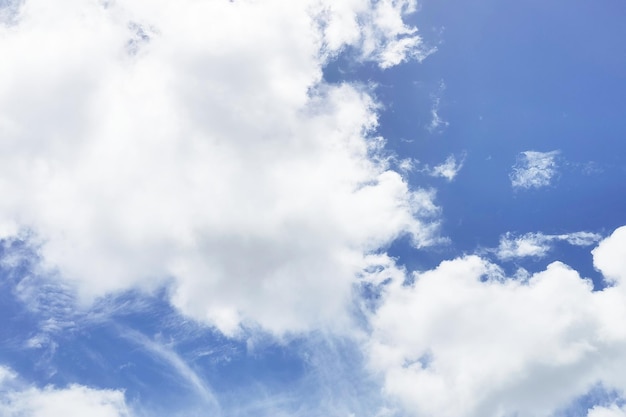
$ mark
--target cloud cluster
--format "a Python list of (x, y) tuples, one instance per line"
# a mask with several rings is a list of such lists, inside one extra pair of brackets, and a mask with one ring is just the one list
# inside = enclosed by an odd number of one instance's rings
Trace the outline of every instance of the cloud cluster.
[(532, 151), (525, 151), (520, 154), (517, 162), (513, 167), (513, 171), (510, 175), (511, 184), (515, 188), (521, 188), (525, 189), (545, 187), (549, 185), (557, 171), (556, 157), (559, 152), (557, 151), (544, 152)]
[[(498, 266), (476, 255), (457, 258), (409, 278), (383, 250), (398, 237), (408, 235), (416, 248), (431, 244), (437, 239), (437, 209), (432, 192), (411, 187), (391, 166), (382, 138), (375, 137), (378, 105), (367, 88), (353, 83), (327, 84), (321, 69), (342, 51), (387, 68), (409, 59), (423, 60), (431, 51), (403, 17), (417, 6), (412, 0), (194, 1), (25, 0), (0, 10), (0, 240), (26, 240), (41, 261), (39, 273), (48, 273), (75, 287), (83, 300), (137, 287), (147, 289), (169, 284), (168, 298), (181, 312), (233, 336), (244, 326), (258, 326), (275, 334), (346, 325), (355, 282), (360, 279), (382, 291), (381, 298), (358, 300), (372, 306), (363, 338), (369, 369), (383, 378), (385, 394), (400, 401), (411, 415), (448, 417), (546, 416), (597, 384), (626, 392), (626, 329), (626, 228), (620, 228), (593, 251), (594, 263), (610, 285), (598, 293), (577, 272), (558, 262), (525, 280), (506, 277)], [(0, 367), (0, 411), (2, 415), (128, 417), (123, 393), (74, 385), (63, 388), (18, 387), (13, 370)], [(554, 241), (587, 246), (600, 238), (595, 233), (504, 235), (496, 254), (501, 260), (544, 255)], [(121, 334), (170, 367), (209, 404), (217, 403), (210, 388), (175, 352), (130, 329)], [(557, 171), (556, 152), (523, 152), (510, 177), (514, 188), (537, 188), (549, 185)], [(431, 173), (452, 181), (463, 164), (451, 156)], [(65, 323), (53, 322), (27, 342), (37, 347), (46, 335), (63, 331)], [(620, 406), (591, 408), (589, 417), (611, 417), (625, 414)], [(436, 98), (432, 113), (434, 130), (442, 126)], [(26, 301), (32, 299), (26, 286), (15, 293)], [(13, 263), (10, 253), (2, 262)]]
[(99, 390), (77, 385), (73, 385), (63, 388), (46, 387), (42, 389), (34, 387), (23, 387), (16, 381), (17, 375), (10, 369), (0, 366), (0, 414), (5, 417), (57, 417), (80, 416), (107, 417), (131, 417), (131, 412), (126, 405), (123, 392), (112, 390)]
[[(383, 375), (386, 392), (404, 403), (407, 409), (419, 416), (546, 416), (565, 406), (600, 383), (607, 388), (626, 392), (626, 379), (622, 370), (626, 364), (626, 333), (623, 324), (626, 319), (626, 267), (626, 227), (622, 227), (600, 243), (593, 252), (595, 265), (613, 285), (594, 293), (592, 284), (566, 265), (556, 262), (525, 280), (506, 277), (498, 266), (474, 255), (443, 262), (437, 269), (415, 275), (414, 284), (407, 286), (397, 279), (387, 285), (381, 306), (371, 317), (373, 331), (368, 350), (371, 368)], [(618, 412), (595, 409), (589, 415), (612, 415)]]
[(131, 0), (125, 2), (66, 0), (54, 4), (44, 0), (24, 1), (12, 24), (0, 25), (0, 195), (0, 237), (27, 236), (39, 251), (45, 269), (76, 285), (84, 300), (135, 286), (150, 288), (170, 282), (172, 302), (184, 313), (214, 325), (227, 334), (235, 334), (242, 323), (256, 323), (273, 332), (296, 331), (327, 323), (342, 323), (355, 276), (367, 265), (367, 253), (380, 249), (399, 236), (408, 233), (417, 247), (431, 243), (436, 224), (421, 221), (437, 214), (432, 193), (411, 188), (399, 174), (390, 169), (381, 151), (383, 140), (374, 136), (378, 107), (367, 90), (356, 84), (328, 85), (322, 79), (322, 69), (329, 58), (348, 48), (385, 68), (427, 53), (415, 29), (404, 24), (403, 15), (416, 9), (414, 1), (243, 1), (182, 2)]
[(540, 258), (545, 256), (551, 249), (554, 242), (563, 241), (575, 246), (589, 246), (598, 242), (602, 237), (601, 235), (589, 232), (579, 232), (564, 234), (552, 235), (539, 233), (529, 233), (518, 236), (511, 233), (507, 233), (500, 238), (499, 245), (495, 253), (498, 258), (502, 260), (508, 260), (518, 258), (531, 257)]

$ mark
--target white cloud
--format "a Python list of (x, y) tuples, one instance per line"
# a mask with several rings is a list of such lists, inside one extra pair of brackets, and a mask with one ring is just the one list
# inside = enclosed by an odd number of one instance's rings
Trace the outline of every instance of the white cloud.
[[(7, 384), (5, 379), (0, 378), (0, 414), (4, 417), (70, 417), (79, 416), (102, 417), (131, 417), (131, 412), (125, 402), (124, 393), (116, 390), (99, 390), (75, 384), (65, 388), (57, 388), (49, 386), (42, 389), (33, 387), (20, 387)], [(7, 368), (0, 367), (0, 377), (3, 372), (11, 374), (11, 381), (17, 377), (13, 371)]]
[(416, 160), (411, 158), (406, 158), (397, 162), (398, 170), (403, 173), (405, 174), (410, 172), (414, 170), (415, 166), (416, 163), (420, 162)]
[(432, 133), (439, 132), (450, 124), (448, 122), (442, 119), (439, 113), (440, 111), (441, 98), (446, 88), (445, 82), (441, 81), (439, 85), (438, 91), (432, 95), (433, 102), (431, 108), (431, 120), (427, 127), (427, 130)]
[(44, 265), (78, 288), (83, 300), (135, 286), (149, 288), (171, 282), (172, 302), (185, 314), (212, 324), (229, 335), (237, 332), (241, 323), (256, 322), (274, 332), (296, 331), (330, 323), (341, 326), (355, 276), (367, 266), (366, 253), (380, 249), (402, 234), (410, 234), (417, 248), (432, 243), (436, 224), (422, 220), (437, 214), (432, 192), (412, 189), (378, 154), (379, 141), (371, 137), (376, 124), (377, 105), (366, 90), (354, 84), (326, 85), (321, 78), (325, 59), (350, 46), (384, 68), (424, 53), (415, 29), (404, 25), (402, 15), (414, 10), (414, 1), (251, 1), (219, 2), (130, 0), (123, 2), (100, 2), (27, 0), (12, 27), (0, 26), (0, 137), (0, 232), (5, 238), (25, 229), (31, 230)]
[(211, 415), (219, 415), (220, 411), (220, 406), (212, 390), (188, 364), (185, 360), (172, 349), (165, 344), (151, 339), (139, 332), (128, 328), (122, 328), (120, 332), (120, 336), (128, 339), (142, 347), (156, 359), (174, 369), (179, 376), (182, 382), (193, 388), (203, 403), (204, 412)]
[(616, 405), (611, 405), (613, 406), (607, 407), (597, 406), (592, 408), (587, 415), (587, 417), (626, 417), (626, 410)]
[(16, 374), (9, 368), (4, 366), (0, 366), (0, 386), (4, 386), (5, 382), (10, 381), (16, 378)]
[(523, 188), (527, 189), (544, 187), (549, 185), (557, 171), (557, 165), (555, 159), (559, 152), (555, 151), (548, 152), (526, 151), (521, 153), (516, 164), (513, 167), (513, 171), (510, 175), (511, 184), (515, 188)]
[(548, 235), (540, 233), (529, 233), (519, 236), (509, 233), (501, 236), (498, 248), (495, 252), (499, 259), (506, 260), (516, 258), (531, 257), (535, 257), (539, 258), (545, 256), (551, 249), (554, 242), (559, 241), (564, 241), (572, 245), (579, 246), (589, 246), (599, 241), (602, 237), (601, 235), (589, 232), (578, 232), (566, 234)]
[(319, 2), (326, 18), (324, 22), (324, 41), (332, 54), (348, 44), (358, 49), (362, 60), (375, 60), (382, 69), (397, 65), (409, 59), (421, 61), (434, 52), (436, 48), (426, 46), (421, 38), (417, 33), (417, 28), (405, 24), (402, 16), (416, 12), (417, 2), (410, 0), (349, 0), (340, 2)]
[(454, 155), (450, 155), (442, 164), (436, 166), (429, 170), (429, 173), (431, 176), (444, 178), (448, 181), (452, 181), (456, 176), (463, 166), (464, 162), (464, 157), (459, 162)]
[(624, 248), (626, 248), (626, 227), (624, 226), (614, 231), (610, 238), (603, 241), (592, 252), (594, 261), (594, 265), (598, 270), (602, 271), (603, 275), (612, 282), (621, 283), (626, 279), (626, 256), (624, 256)]
[(125, 417), (131, 415), (125, 404), (122, 391), (96, 390), (81, 386), (74, 385), (64, 389), (45, 388), (40, 390), (33, 388), (18, 392), (11, 392), (2, 396), (0, 400), (0, 410), (3, 416), (10, 417), (19, 417), (23, 416), (36, 417), (58, 417), (77, 416), (108, 417)]
[[(591, 282), (580, 277), (577, 272), (558, 262), (524, 280), (505, 277), (499, 267), (475, 255), (444, 262), (436, 269), (415, 275), (415, 282), (408, 286), (396, 277), (386, 288), (380, 306), (371, 316), (372, 336), (367, 348), (371, 369), (383, 376), (385, 393), (400, 401), (411, 415), (424, 416), (435, 415), (443, 417), (504, 416), (546, 416), (567, 405), (599, 384), (610, 390), (626, 392), (626, 379), (623, 370), (626, 365), (626, 288), (620, 280), (601, 291), (594, 291)], [(622, 260), (626, 258), (625, 227), (604, 240), (593, 252), (595, 263), (607, 279), (625, 277), (626, 273)], [(601, 415), (602, 408), (590, 413)]]

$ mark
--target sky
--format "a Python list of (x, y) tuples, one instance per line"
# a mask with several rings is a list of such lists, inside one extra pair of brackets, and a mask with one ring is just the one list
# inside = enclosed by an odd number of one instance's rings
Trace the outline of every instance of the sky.
[(624, 194), (626, 137), (626, 6), (619, 0), (577, 1), (331, 0), (0, 0), (0, 416), (13, 417), (539, 417), (626, 417), (626, 198)]

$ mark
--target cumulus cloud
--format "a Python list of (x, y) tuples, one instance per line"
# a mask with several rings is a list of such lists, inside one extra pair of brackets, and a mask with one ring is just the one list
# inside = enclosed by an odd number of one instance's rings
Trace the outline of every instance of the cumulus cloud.
[(525, 151), (520, 154), (516, 163), (513, 167), (513, 171), (510, 175), (511, 184), (515, 188), (520, 188), (527, 189), (544, 187), (550, 185), (553, 178), (557, 171), (556, 157), (560, 151), (543, 152), (531, 151)]
[(181, 2), (132, 0), (122, 2), (26, 0), (11, 25), (0, 25), (0, 137), (0, 236), (9, 239), (26, 230), (44, 268), (76, 286), (83, 300), (132, 287), (152, 288), (169, 282), (172, 302), (185, 314), (212, 324), (227, 334), (235, 334), (243, 323), (255, 322), (276, 333), (302, 330), (325, 323), (342, 323), (355, 276), (367, 266), (366, 255), (407, 233), (417, 248), (432, 243), (437, 225), (430, 221), (437, 213), (432, 192), (412, 188), (379, 154), (381, 140), (373, 137), (377, 122), (377, 104), (365, 87), (353, 84), (329, 85), (322, 80), (322, 69), (329, 58), (348, 48), (386, 68), (410, 58), (421, 59), (426, 53), (415, 29), (404, 24), (402, 16), (415, 10), (415, 1), (251, 1)]
[(611, 405), (613, 406), (607, 407), (597, 406), (592, 408), (587, 415), (587, 417), (622, 417), (626, 416), (626, 410), (623, 408), (616, 405)]
[[(16, 374), (8, 368), (0, 367), (0, 414), (5, 417), (57, 417), (80, 416), (107, 417), (131, 417), (132, 413), (126, 404), (123, 392), (114, 390), (99, 390), (75, 384), (65, 388), (57, 388), (50, 386), (41, 389), (34, 387), (21, 387), (16, 384), (12, 384), (14, 379), (17, 378)], [(12, 376), (9, 381), (2, 377), (8, 373)]]
[(551, 249), (554, 242), (563, 241), (575, 246), (588, 246), (592, 245), (600, 240), (602, 236), (598, 234), (589, 232), (578, 232), (566, 234), (551, 235), (540, 233), (529, 233), (518, 236), (509, 232), (500, 237), (499, 245), (496, 251), (496, 256), (503, 260), (507, 260), (516, 258), (531, 257), (541, 258), (545, 256)]
[(624, 255), (624, 248), (626, 248), (626, 227), (620, 227), (611, 234), (610, 238), (603, 241), (592, 251), (593, 257), (594, 265), (598, 270), (602, 271), (603, 275), (612, 282), (620, 283), (626, 279), (626, 258)]
[[(475, 255), (443, 262), (437, 269), (415, 274), (412, 285), (406, 285), (406, 280), (394, 278), (385, 288), (380, 306), (371, 316), (372, 336), (366, 350), (372, 370), (381, 374), (387, 394), (399, 400), (410, 414), (421, 416), (543, 416), (552, 414), (600, 384), (608, 389), (625, 392), (626, 380), (623, 370), (626, 365), (626, 333), (623, 324), (626, 319), (626, 289), (621, 280), (626, 274), (624, 267), (626, 226), (601, 242), (593, 252), (595, 264), (607, 279), (616, 284), (594, 292), (592, 283), (564, 264), (557, 262), (524, 280), (506, 277), (498, 266)], [(621, 415), (621, 410), (597, 408), (590, 411), (590, 416)]]

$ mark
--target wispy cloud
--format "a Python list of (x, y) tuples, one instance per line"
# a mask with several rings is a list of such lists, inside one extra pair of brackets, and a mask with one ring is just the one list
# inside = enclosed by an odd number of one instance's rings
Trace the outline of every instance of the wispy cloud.
[(429, 132), (433, 133), (440, 132), (450, 124), (446, 121), (440, 116), (440, 110), (441, 100), (446, 88), (446, 84), (441, 80), (437, 92), (431, 95), (432, 103), (431, 109), (430, 111), (431, 115), (431, 119), (430, 123), (426, 127)]
[(118, 327), (120, 336), (127, 339), (143, 348), (149, 354), (159, 361), (175, 370), (182, 380), (192, 387), (210, 410), (205, 410), (211, 415), (219, 415), (220, 410), (220, 406), (212, 390), (207, 384), (187, 363), (182, 357), (171, 348), (165, 344), (152, 339), (140, 332), (126, 327)]
[(437, 165), (431, 169), (427, 169), (427, 171), (431, 176), (444, 178), (448, 181), (452, 181), (456, 176), (463, 166), (465, 159), (465, 154), (459, 159), (453, 155), (451, 155), (441, 164)]
[(516, 163), (510, 176), (511, 183), (514, 188), (520, 188), (527, 189), (544, 187), (550, 185), (553, 178), (557, 171), (556, 157), (560, 151), (541, 152), (533, 151), (525, 151), (520, 154)]
[(14, 371), (7, 367), (0, 365), (0, 387), (4, 385), (7, 382), (15, 379), (17, 375)]
[(540, 258), (546, 256), (551, 249), (554, 242), (563, 241), (575, 246), (589, 246), (594, 244), (601, 240), (602, 236), (598, 234), (589, 232), (578, 232), (566, 234), (561, 234), (551, 235), (538, 232), (519, 235), (507, 233), (500, 238), (499, 246), (495, 252), (498, 258), (505, 260), (517, 258), (531, 257)]
[(449, 182), (453, 180), (464, 166), (466, 154), (464, 153), (459, 156), (454, 155), (450, 155), (441, 163), (432, 167), (428, 164), (422, 164), (419, 160), (410, 158), (403, 159), (397, 162), (397, 167), (400, 172), (406, 173), (415, 171), (433, 177), (443, 178)]
[(417, 2), (410, 0), (401, 1), (369, 1), (356, 3), (344, 2), (319, 2), (318, 6), (323, 10), (322, 17), (325, 28), (323, 32), (325, 41), (331, 52), (341, 49), (344, 45), (349, 44), (357, 49), (360, 59), (375, 61), (381, 69), (390, 68), (408, 60), (421, 61), (436, 51), (436, 47), (427, 45), (419, 34), (417, 28), (406, 24), (403, 17), (417, 11)]

